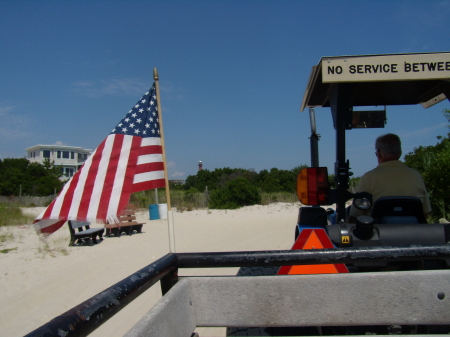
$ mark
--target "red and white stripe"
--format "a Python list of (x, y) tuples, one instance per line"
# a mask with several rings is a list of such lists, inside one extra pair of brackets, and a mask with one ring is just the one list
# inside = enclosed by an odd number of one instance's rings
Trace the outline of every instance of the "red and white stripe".
[(71, 220), (101, 223), (117, 221), (117, 217), (127, 206), (131, 193), (165, 186), (164, 169), (161, 141), (159, 137), (151, 137), (145, 138), (120, 134), (110, 134), (91, 155), (80, 169), (66, 184), (58, 196), (35, 220), (35, 227), (38, 234), (51, 234), (62, 226), (66, 220)]

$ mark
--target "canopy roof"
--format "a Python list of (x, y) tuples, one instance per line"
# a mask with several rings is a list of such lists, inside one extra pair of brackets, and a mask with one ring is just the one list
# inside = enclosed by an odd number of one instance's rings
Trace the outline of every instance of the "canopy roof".
[(450, 52), (440, 52), (438, 53), (403, 54), (368, 55), (354, 56), (323, 57), (317, 65), (313, 66), (303, 99), (301, 107), (301, 112), (306, 107), (330, 107), (328, 93), (332, 85), (342, 83), (351, 83), (353, 106), (372, 106), (421, 104), (426, 108), (446, 99), (450, 99)]

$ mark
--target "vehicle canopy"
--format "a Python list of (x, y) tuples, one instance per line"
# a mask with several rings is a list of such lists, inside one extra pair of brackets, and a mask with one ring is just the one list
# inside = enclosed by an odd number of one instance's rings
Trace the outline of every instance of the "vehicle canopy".
[(313, 66), (301, 105), (301, 112), (306, 107), (330, 107), (336, 132), (336, 160), (335, 165), (337, 222), (345, 222), (345, 203), (348, 199), (349, 163), (346, 159), (345, 152), (345, 130), (356, 128), (383, 127), (385, 122), (385, 109), (366, 112), (353, 111), (354, 106), (374, 106), (383, 107), (389, 105), (406, 105), (421, 104), (425, 109), (446, 99), (450, 99), (450, 52), (432, 53), (393, 54), (323, 57), (317, 65)]
[(441, 53), (399, 54), (323, 57), (317, 66), (313, 66), (309, 80), (302, 103), (301, 112), (306, 107), (330, 107), (329, 91), (334, 84), (352, 83), (352, 91), (353, 106), (373, 106), (421, 104), (426, 108), (443, 100), (450, 97), (450, 52)]

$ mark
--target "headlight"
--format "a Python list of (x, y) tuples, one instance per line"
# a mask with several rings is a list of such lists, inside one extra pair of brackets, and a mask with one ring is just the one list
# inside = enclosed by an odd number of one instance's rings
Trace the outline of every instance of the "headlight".
[(364, 192), (359, 192), (361, 193), (356, 193), (354, 197), (353, 204), (357, 209), (365, 211), (370, 209), (372, 206), (372, 196), (370, 193)]

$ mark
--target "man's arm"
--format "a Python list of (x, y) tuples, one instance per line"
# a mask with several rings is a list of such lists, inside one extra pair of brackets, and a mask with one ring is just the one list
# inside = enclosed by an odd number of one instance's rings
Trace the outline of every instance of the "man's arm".
[[(364, 215), (364, 211), (359, 210), (352, 204), (350, 207), (349, 217), (348, 215), (347, 219), (347, 223), (356, 223), (357, 216)], [(360, 179), (356, 188), (356, 193), (362, 192), (366, 192), (370, 193), (366, 183), (367, 177), (365, 173)]]

